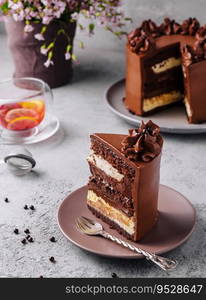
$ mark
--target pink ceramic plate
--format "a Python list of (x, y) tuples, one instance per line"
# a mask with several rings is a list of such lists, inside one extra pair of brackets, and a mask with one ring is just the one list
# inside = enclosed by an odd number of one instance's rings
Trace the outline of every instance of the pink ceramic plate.
[[(148, 235), (138, 243), (131, 243), (137, 246), (158, 254), (165, 253), (179, 246), (188, 239), (193, 231), (196, 219), (196, 215), (195, 210), (189, 201), (182, 195), (176, 191), (164, 185), (160, 185), (159, 200), (159, 219), (156, 225)], [(125, 238), (112, 229), (106, 224), (99, 219), (96, 218), (88, 209), (86, 205), (86, 200), (87, 186), (83, 186), (69, 195), (61, 204), (58, 211), (58, 223), (61, 230), (67, 239), (79, 247), (90, 252), (108, 257), (133, 259), (142, 258), (143, 256), (135, 253), (123, 247), (101, 237), (95, 236), (87, 236), (78, 232), (75, 227), (75, 219), (79, 216), (85, 216), (97, 220), (102, 223), (105, 230), (114, 235), (125, 240)]]

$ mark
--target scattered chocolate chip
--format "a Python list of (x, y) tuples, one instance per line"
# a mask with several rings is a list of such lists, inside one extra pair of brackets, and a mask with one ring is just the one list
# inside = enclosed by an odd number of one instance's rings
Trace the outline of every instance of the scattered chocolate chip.
[(48, 259), (53, 263), (55, 263), (56, 262), (54, 257), (53, 256)]
[(116, 273), (112, 273), (112, 278), (117, 278), (118, 277)]
[(35, 208), (32, 204), (29, 208), (32, 210), (35, 210)]
[(28, 240), (31, 244), (32, 243), (34, 242), (34, 239), (31, 237), (29, 237)]
[(25, 205), (24, 208), (26, 211), (28, 209), (28, 205)]
[(52, 242), (56, 242), (56, 241), (55, 237), (51, 237), (50, 240)]
[(27, 235), (26, 237), (27, 241), (31, 236), (29, 235)]
[(25, 245), (27, 241), (25, 240), (27, 239), (24, 239), (20, 242)]
[(19, 230), (16, 228), (15, 227), (14, 232), (15, 234), (19, 234)]
[(40, 278), (44, 278), (41, 274), (39, 277)]
[(27, 229), (23, 231), (27, 234), (31, 233), (30, 232), (30, 231), (31, 230)]
[(9, 201), (7, 197), (3, 200), (7, 203), (9, 202)]

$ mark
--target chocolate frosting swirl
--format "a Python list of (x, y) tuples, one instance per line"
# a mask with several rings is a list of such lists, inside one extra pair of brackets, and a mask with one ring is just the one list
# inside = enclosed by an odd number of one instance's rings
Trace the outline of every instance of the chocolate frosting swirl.
[(161, 24), (159, 28), (160, 28), (160, 31), (162, 35), (168, 35), (177, 34), (181, 34), (181, 25), (178, 23), (174, 21), (176, 20), (170, 20), (169, 18), (165, 18), (163, 23)]
[(129, 131), (129, 135), (123, 139), (122, 144), (122, 151), (125, 155), (128, 158), (133, 161), (142, 161), (146, 162), (150, 161), (156, 157), (161, 151), (162, 141), (162, 139), (160, 135), (160, 128), (150, 120), (145, 124), (143, 121), (138, 129), (130, 129)]
[[(184, 21), (181, 25), (175, 21), (168, 18), (165, 18), (163, 23), (159, 26), (154, 22), (151, 19), (143, 21), (140, 27), (131, 32), (128, 36), (128, 43), (130, 48), (132, 52), (139, 54), (143, 54), (147, 53), (155, 48), (155, 38), (165, 35), (171, 35), (175, 34), (188, 35), (195, 36), (196, 42), (193, 49), (195, 51), (191, 51), (191, 49), (187, 48), (184, 49), (183, 52), (186, 57), (187, 64), (189, 62), (188, 58), (191, 53), (191, 63), (202, 60), (202, 59), (206, 59), (205, 38), (206, 40), (206, 25), (201, 27), (200, 28), (200, 24), (196, 18), (189, 18)], [(193, 56), (193, 52), (195, 52)]]
[(200, 24), (196, 18), (189, 18), (187, 19), (183, 22), (181, 28), (182, 26), (182, 29), (181, 34), (186, 35), (191, 35), (191, 36), (195, 35), (199, 28), (200, 28)]

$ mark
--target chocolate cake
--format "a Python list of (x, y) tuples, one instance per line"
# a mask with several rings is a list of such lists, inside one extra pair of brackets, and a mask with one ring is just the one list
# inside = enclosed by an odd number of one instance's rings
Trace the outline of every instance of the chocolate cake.
[(125, 102), (126, 107), (133, 113), (137, 115), (146, 115), (179, 102), (184, 102), (189, 123), (200, 123), (206, 121), (206, 57), (206, 25), (201, 27), (198, 21), (194, 18), (190, 18), (180, 24), (173, 20), (166, 18), (163, 23), (159, 26), (151, 20), (144, 21), (141, 26), (131, 32), (128, 36), (128, 41), (126, 49), (127, 53), (126, 93)]
[(91, 152), (88, 158), (91, 174), (88, 185), (87, 204), (89, 209), (97, 216), (110, 225), (126, 237), (134, 241), (138, 241), (153, 227), (157, 220), (157, 208), (159, 185), (159, 179), (161, 152), (163, 140), (159, 132), (159, 127), (150, 121), (146, 124), (142, 123), (138, 129), (133, 129), (129, 130), (129, 135), (98, 133), (91, 135)]

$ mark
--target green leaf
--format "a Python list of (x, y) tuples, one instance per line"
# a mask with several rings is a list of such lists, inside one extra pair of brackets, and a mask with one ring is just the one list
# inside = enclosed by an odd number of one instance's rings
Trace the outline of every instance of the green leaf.
[(84, 26), (82, 24), (78, 24), (80, 29), (80, 30), (84, 30)]
[(53, 48), (54, 46), (54, 42), (52, 42), (48, 45), (47, 49), (49, 50)]
[(79, 41), (79, 48), (84, 49), (84, 43), (81, 41)]
[(71, 57), (73, 61), (77, 61), (77, 59), (76, 55), (72, 54)]
[(68, 46), (67, 44), (66, 52), (70, 52), (70, 51), (72, 47), (70, 44)]
[(2, 9), (3, 14), (7, 14), (8, 10), (9, 12), (8, 2), (6, 2), (0, 6), (1, 11)]
[(50, 51), (48, 54), (48, 59), (51, 60), (53, 56), (53, 51)]
[(93, 33), (95, 26), (93, 23), (90, 23), (88, 26), (90, 34), (91, 33)]
[(47, 26), (43, 26), (41, 30), (41, 34), (44, 34), (46, 32), (47, 28)]

